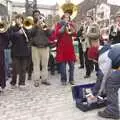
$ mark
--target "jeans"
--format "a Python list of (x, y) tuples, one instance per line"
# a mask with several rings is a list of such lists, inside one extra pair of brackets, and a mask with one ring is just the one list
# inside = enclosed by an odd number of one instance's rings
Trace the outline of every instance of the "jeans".
[(74, 62), (72, 61), (69, 62), (67, 62), (60, 63), (60, 70), (61, 78), (61, 82), (67, 82), (67, 78), (66, 67), (67, 63), (68, 63), (69, 67), (69, 82), (74, 80)]
[(12, 63), (11, 54), (11, 50), (10, 49), (6, 49), (4, 50), (5, 62), (5, 76), (6, 80), (10, 75), (11, 70), (10, 72), (10, 66)]

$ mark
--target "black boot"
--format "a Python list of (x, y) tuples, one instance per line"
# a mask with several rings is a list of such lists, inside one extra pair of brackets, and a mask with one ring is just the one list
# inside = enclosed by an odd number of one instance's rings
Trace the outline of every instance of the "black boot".
[(84, 78), (90, 78), (90, 75), (85, 75)]
[(28, 80), (32, 80), (31, 75), (28, 75)]
[(103, 111), (98, 112), (98, 116), (103, 117), (101, 118), (105, 118), (116, 119), (119, 119), (120, 117), (115, 115), (114, 114), (109, 112), (110, 111), (105, 110)]

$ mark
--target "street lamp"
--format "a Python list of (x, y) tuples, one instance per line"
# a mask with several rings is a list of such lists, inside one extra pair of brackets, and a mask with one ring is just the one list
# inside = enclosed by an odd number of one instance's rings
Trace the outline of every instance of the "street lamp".
[(32, 15), (32, 11), (35, 9), (37, 9), (37, 0), (32, 0), (34, 1), (28, 0), (26, 0), (25, 8), (26, 10), (26, 16), (31, 16)]

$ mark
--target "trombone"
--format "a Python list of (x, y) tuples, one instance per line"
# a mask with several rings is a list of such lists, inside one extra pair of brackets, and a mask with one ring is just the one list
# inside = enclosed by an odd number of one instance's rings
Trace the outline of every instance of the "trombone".
[(43, 30), (47, 30), (48, 27), (46, 23), (45, 22), (45, 17), (41, 15), (38, 17), (38, 19), (40, 24)]

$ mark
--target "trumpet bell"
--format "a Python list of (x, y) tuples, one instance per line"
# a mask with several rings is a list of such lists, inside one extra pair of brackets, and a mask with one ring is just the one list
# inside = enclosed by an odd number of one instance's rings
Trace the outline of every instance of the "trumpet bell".
[(78, 10), (77, 4), (76, 0), (60, 0), (58, 4), (59, 6), (59, 11), (58, 11), (61, 18), (63, 16), (65, 12), (67, 12), (71, 14), (70, 18), (71, 16), (71, 20), (72, 20), (77, 16)]
[(6, 25), (4, 22), (0, 22), (0, 33), (3, 33), (7, 31), (8, 29), (7, 23)]
[(30, 16), (28, 17), (24, 20), (23, 26), (27, 29), (30, 30), (28, 29), (32, 29), (34, 23), (33, 19), (34, 18)]

